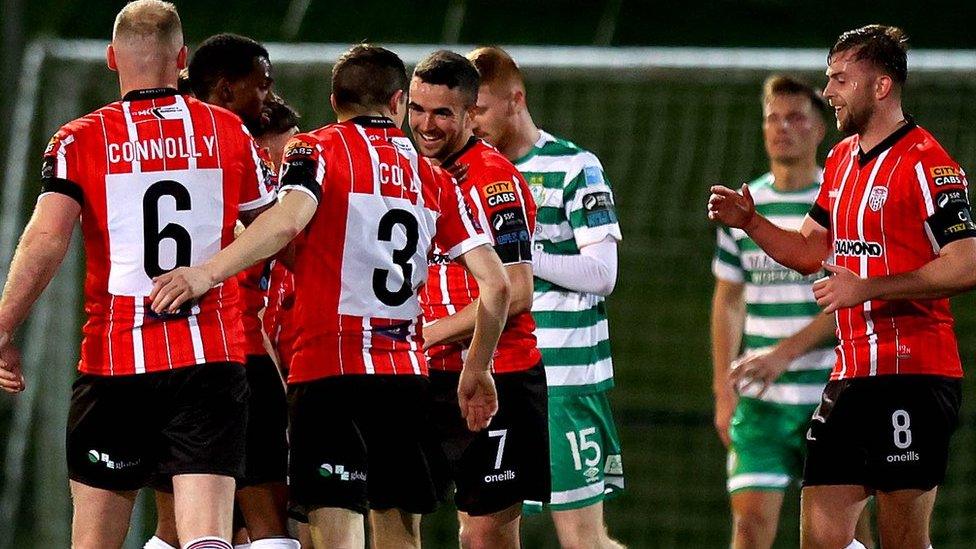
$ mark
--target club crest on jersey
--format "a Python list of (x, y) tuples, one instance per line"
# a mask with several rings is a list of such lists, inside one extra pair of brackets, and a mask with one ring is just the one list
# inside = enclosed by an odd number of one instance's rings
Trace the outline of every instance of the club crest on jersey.
[(963, 184), (963, 174), (960, 168), (953, 166), (940, 166), (931, 168), (929, 171), (935, 185)]
[(872, 211), (877, 212), (881, 210), (888, 196), (888, 191), (887, 187), (873, 187), (869, 196), (869, 206)]

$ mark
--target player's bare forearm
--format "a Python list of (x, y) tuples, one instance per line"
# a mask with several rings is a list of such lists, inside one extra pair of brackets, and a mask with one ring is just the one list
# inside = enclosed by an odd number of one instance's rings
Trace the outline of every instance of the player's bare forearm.
[(820, 313), (806, 326), (791, 336), (780, 341), (773, 352), (781, 354), (786, 361), (791, 361), (814, 349), (820, 344), (836, 337), (836, 325), (834, 315), (830, 314)]
[(745, 315), (745, 307), (743, 295), (743, 284), (717, 280), (712, 302), (710, 321), (712, 349), (713, 375), (713, 392), (718, 396), (730, 390), (728, 378), (730, 364), (737, 353), (740, 346)]
[(865, 286), (866, 299), (900, 300), (909, 299), (935, 299), (949, 297), (973, 289), (976, 285), (976, 238), (966, 238), (949, 243), (942, 250), (940, 256), (917, 270), (900, 274), (863, 279)]
[(800, 231), (785, 229), (774, 224), (762, 215), (756, 214), (744, 230), (755, 243), (773, 259), (782, 265), (806, 275), (814, 273), (821, 269), (822, 263), (829, 253), (830, 245), (828, 232), (809, 218), (805, 219), (803, 227)]
[(459, 258), (478, 283), (480, 296), (478, 301), (475, 327), (464, 367), (471, 367), (480, 370), (488, 370), (499, 338), (506, 324), (511, 296), (510, 283), (504, 267), (495, 252), (487, 244), (474, 248)]
[(81, 207), (73, 199), (58, 195), (49, 195), (40, 200), (15, 252), (0, 302), (0, 331), (12, 332), (26, 319), (32, 306), (55, 275), (67, 252), (75, 222)]
[(317, 204), (311, 197), (301, 192), (288, 192), (280, 202), (258, 216), (232, 244), (219, 252), (203, 266), (215, 285), (256, 263), (273, 255), (280, 251), (299, 234), (310, 221), (315, 212)]

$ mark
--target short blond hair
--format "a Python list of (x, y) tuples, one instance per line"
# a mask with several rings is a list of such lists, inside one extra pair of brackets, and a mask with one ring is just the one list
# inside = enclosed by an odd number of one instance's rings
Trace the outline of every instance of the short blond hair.
[(161, 44), (168, 43), (175, 47), (183, 47), (183, 35), (180, 17), (174, 4), (160, 0), (136, 0), (128, 3), (118, 14), (113, 25), (113, 41), (134, 39), (155, 41)]
[(523, 74), (517, 64), (509, 54), (501, 48), (492, 46), (478, 48), (468, 53), (466, 57), (475, 65), (480, 75), (482, 85), (496, 86), (501, 85), (509, 85), (524, 86)]

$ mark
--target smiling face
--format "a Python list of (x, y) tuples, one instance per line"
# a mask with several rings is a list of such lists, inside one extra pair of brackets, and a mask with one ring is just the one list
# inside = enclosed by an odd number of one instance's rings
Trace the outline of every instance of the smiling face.
[(415, 76), (411, 81), (408, 101), (409, 124), (419, 151), (422, 155), (442, 161), (462, 147), (471, 135), (471, 119), (460, 88), (452, 89), (444, 85), (436, 85), (427, 83)]
[(838, 129), (847, 135), (858, 134), (864, 131), (875, 112), (877, 107), (877, 100), (874, 93), (880, 76), (879, 72), (869, 61), (857, 59), (857, 48), (837, 53), (831, 58), (826, 73), (829, 80), (823, 94), (834, 110)]
[(765, 101), (763, 109), (764, 118), (763, 125), (764, 142), (768, 156), (774, 163), (793, 164), (815, 156), (817, 148), (824, 135), (824, 125), (821, 115), (814, 107), (810, 98), (801, 94), (774, 94)]

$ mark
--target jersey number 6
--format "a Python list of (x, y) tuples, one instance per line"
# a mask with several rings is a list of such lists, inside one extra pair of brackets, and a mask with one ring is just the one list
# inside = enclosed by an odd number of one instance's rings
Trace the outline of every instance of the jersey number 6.
[(186, 228), (175, 223), (169, 223), (160, 230), (159, 225), (159, 199), (164, 196), (170, 196), (175, 200), (176, 210), (181, 211), (187, 211), (191, 209), (191, 199), (189, 191), (181, 184), (172, 180), (164, 180), (152, 184), (146, 191), (143, 198), (144, 236), (144, 268), (147, 275), (151, 278), (162, 275), (170, 270), (159, 266), (159, 250), (161, 242), (166, 239), (170, 239), (175, 243), (176, 251), (176, 262), (172, 268), (191, 265), (192, 240)]

